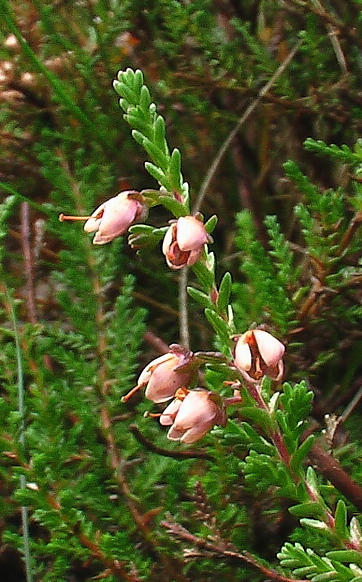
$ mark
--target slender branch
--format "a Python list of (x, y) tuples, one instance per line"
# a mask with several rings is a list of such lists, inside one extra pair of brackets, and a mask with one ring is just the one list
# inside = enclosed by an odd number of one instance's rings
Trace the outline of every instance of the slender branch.
[(312, 448), (309, 454), (309, 458), (321, 474), (333, 484), (358, 510), (362, 512), (362, 487), (355, 482), (344, 470), (337, 459), (324, 450), (320, 444), (315, 443)]
[(181, 269), (179, 281), (179, 315), (180, 337), (180, 342), (185, 348), (190, 349), (189, 317), (188, 316), (188, 297), (187, 293), (188, 275), (188, 269), (185, 265), (185, 267)]
[[(209, 557), (235, 563), (241, 563), (245, 566), (255, 569), (269, 579), (278, 582), (308, 582), (304, 580), (296, 580), (280, 574), (275, 570), (270, 568), (260, 561), (252, 554), (248, 552), (239, 553), (230, 543), (220, 540), (216, 542), (197, 537), (191, 533), (181, 525), (167, 521), (162, 521), (161, 526), (165, 527), (171, 535), (198, 548), (205, 551)], [(200, 557), (200, 555), (192, 551), (187, 551), (186, 557)]]
[[(16, 352), (18, 392), (18, 411), (20, 419), (19, 430), (19, 441), (22, 455), (24, 454), (25, 448), (25, 390), (23, 368), (20, 339), (13, 300), (9, 292), (8, 288), (4, 286), (5, 293), (8, 301), (9, 310), (14, 332), (14, 336)], [(26, 575), (26, 582), (32, 582), (33, 578), (32, 576), (30, 546), (29, 525), (29, 514), (27, 506), (21, 506), (22, 529), (24, 558)], [(20, 473), (20, 489), (26, 490), (26, 476)]]
[(22, 202), (20, 207), (21, 227), (21, 243), (24, 260), (24, 269), (26, 280), (26, 288), (27, 302), (29, 321), (34, 324), (37, 322), (36, 310), (35, 292), (34, 285), (34, 265), (33, 256), (30, 245), (30, 230), (29, 226), (30, 222), (30, 209), (28, 201)]
[(228, 136), (219, 150), (213, 162), (208, 171), (202, 184), (193, 208), (193, 214), (199, 211), (203, 200), (214, 176), (224, 156), (233, 140), (244, 124), (267, 93), (286, 69), (298, 51), (303, 42), (302, 39), (297, 42), (293, 48), (271, 78), (259, 92), (257, 97), (249, 106), (239, 120), (235, 127)]
[(131, 432), (140, 444), (141, 444), (149, 450), (157, 454), (167, 457), (169, 457), (181, 460), (186, 460), (192, 458), (196, 458), (208, 460), (215, 460), (214, 456), (207, 454), (202, 451), (189, 449), (180, 451), (174, 450), (173, 451), (165, 449), (156, 445), (152, 442), (147, 439), (140, 430), (137, 425), (131, 424), (129, 428)]

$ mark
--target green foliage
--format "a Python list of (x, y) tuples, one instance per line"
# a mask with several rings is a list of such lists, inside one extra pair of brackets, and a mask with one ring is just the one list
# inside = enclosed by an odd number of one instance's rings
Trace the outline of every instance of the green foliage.
[[(315, 582), (322, 582), (326, 580), (330, 580), (336, 582), (359, 582), (361, 579), (360, 567), (352, 563), (356, 561), (360, 564), (360, 553), (346, 550), (339, 552), (329, 552), (326, 557), (320, 557), (314, 551), (309, 548), (306, 549), (300, 544), (293, 545), (288, 543), (283, 546), (281, 551), (278, 555), (282, 566), (291, 570), (296, 577), (302, 577)], [(345, 566), (342, 562), (350, 562), (350, 566)]]
[(240, 269), (248, 281), (234, 284), (234, 307), (236, 315), (240, 322), (240, 327), (250, 326), (253, 321), (269, 323), (282, 333), (286, 333), (294, 324), (295, 313), (291, 299), (292, 294), (296, 287), (296, 279), (295, 274), (290, 278), (293, 257), (289, 248), (274, 218), (269, 216), (266, 222), (271, 238), (272, 250), (268, 254), (257, 238), (251, 215), (246, 210), (238, 215), (237, 219), (239, 231), (236, 241), (241, 254)]
[[(1, 140), (1, 280), (10, 291), (1, 288), (0, 411), (1, 561), (9, 547), (24, 555), (27, 581), (127, 580), (133, 582), (244, 580), (303, 578), (315, 581), (359, 582), (362, 578), (360, 503), (345, 483), (358, 487), (361, 475), (359, 438), (360, 324), (361, 211), (362, 207), (359, 82), (360, 76), (360, 2), (300, 3), (237, 2), (102, 2), (82, 3), (22, 2), (16, 5), (3, 0), (3, 41), (0, 48)], [(177, 315), (189, 308), (188, 326), (199, 369), (197, 384), (221, 395), (229, 420), (189, 448), (169, 441), (155, 417), (163, 407), (143, 400), (139, 393), (124, 403), (121, 398), (136, 384), (139, 372), (169, 344), (178, 341)], [(179, 273), (167, 271), (158, 249), (170, 219), (194, 213), (192, 199), (212, 167), (217, 152), (256, 97), (258, 109), (240, 126), (201, 200), (206, 230), (215, 238), (212, 252), (206, 247), (190, 271), (189, 307), (175, 291)], [(58, 222), (59, 213), (87, 215), (118, 191), (137, 188), (150, 208), (149, 224), (131, 225), (128, 239), (97, 248), (77, 223)], [(285, 383), (251, 381), (234, 365), (232, 336), (262, 324), (285, 344)], [(273, 367), (263, 350), (253, 345), (254, 366)], [(114, 86), (132, 135), (120, 118), (110, 80), (121, 69)], [(315, 458), (315, 441), (321, 445), (333, 471)], [(259, 91), (283, 62), (284, 70), (264, 94)], [(303, 43), (287, 67), (285, 58), (298, 37)], [(323, 434), (325, 413), (337, 416)], [(24, 383), (24, 410), (19, 404), (19, 386)], [(31, 521), (19, 521), (26, 512)], [(174, 531), (164, 524), (172, 520)]]

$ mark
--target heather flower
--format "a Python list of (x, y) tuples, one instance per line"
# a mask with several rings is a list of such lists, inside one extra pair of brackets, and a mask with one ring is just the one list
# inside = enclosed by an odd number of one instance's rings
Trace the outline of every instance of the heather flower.
[(84, 225), (84, 229), (87, 233), (96, 232), (93, 242), (95, 244), (104, 244), (110, 242), (115, 238), (124, 234), (133, 223), (138, 220), (144, 218), (147, 210), (142, 197), (137, 191), (124, 191), (106, 201), (96, 209)]
[(249, 381), (257, 382), (264, 376), (268, 376), (275, 380), (280, 380), (283, 373), (283, 357), (285, 349), (284, 345), (277, 339), (269, 333), (264, 330), (257, 329), (250, 330), (238, 337), (235, 348), (234, 361), (235, 365)]
[(163, 355), (150, 362), (142, 372), (138, 379), (137, 385), (123, 400), (128, 400), (131, 395), (138, 390), (145, 387), (145, 397), (157, 403), (164, 402), (172, 398), (179, 388), (189, 386), (193, 379), (195, 373), (195, 369), (192, 365), (193, 361), (193, 354), (178, 344), (174, 344), (170, 346), (170, 352)]
[(205, 244), (212, 241), (212, 239), (205, 229), (205, 225), (197, 218), (193, 216), (185, 216), (172, 223), (166, 233), (163, 241), (162, 250), (165, 256), (168, 266), (173, 269), (179, 269), (187, 265), (189, 266), (195, 264), (201, 255)]
[(170, 403), (161, 415), (160, 420), (161, 425), (170, 426), (167, 436), (170, 440), (177, 440), (184, 443), (189, 444), (193, 443), (199, 440), (215, 425), (220, 425), (225, 426), (226, 422), (226, 414), (220, 396), (210, 391), (200, 388), (191, 391), (181, 390), (176, 393), (176, 399)]

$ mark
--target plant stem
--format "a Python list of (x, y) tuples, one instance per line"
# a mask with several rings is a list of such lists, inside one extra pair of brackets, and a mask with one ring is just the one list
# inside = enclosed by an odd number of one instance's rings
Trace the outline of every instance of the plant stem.
[(259, 92), (257, 97), (249, 106), (239, 120), (235, 127), (228, 136), (222, 145), (217, 154), (205, 177), (194, 205), (192, 212), (194, 214), (200, 210), (202, 202), (214, 176), (226, 152), (230, 146), (233, 140), (241, 128), (259, 104), (262, 99), (267, 93), (285, 70), (298, 51), (304, 40), (300, 39), (293, 48), (271, 78), (262, 88)]
[[(6, 285), (4, 287), (9, 306), (10, 316), (14, 331), (14, 336), (16, 353), (17, 371), (18, 393), (19, 431), (19, 441), (22, 455), (24, 454), (25, 448), (25, 397), (23, 367), (20, 340), (15, 311), (13, 299)], [(23, 548), (26, 576), (26, 582), (32, 582), (31, 560), (29, 534), (29, 519), (28, 508), (22, 505), (21, 510), (22, 525), (23, 543)], [(20, 486), (21, 490), (26, 490), (26, 475), (20, 474)]]

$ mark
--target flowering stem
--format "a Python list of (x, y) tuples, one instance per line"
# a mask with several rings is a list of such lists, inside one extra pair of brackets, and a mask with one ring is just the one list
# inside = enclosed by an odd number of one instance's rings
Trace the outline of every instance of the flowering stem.
[[(291, 458), (284, 441), (283, 436), (279, 429), (276, 427), (268, 431), (269, 435), (273, 442), (278, 452), (280, 458), (285, 465), (289, 468), (290, 460)], [(270, 412), (269, 408), (265, 402), (262, 396), (261, 391), (261, 386), (258, 384), (254, 384), (245, 380), (249, 394), (254, 400), (259, 408), (267, 412), (271, 419), (274, 426), (276, 424)]]

